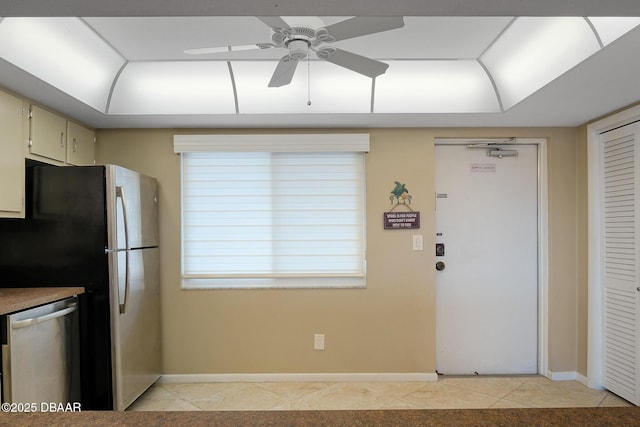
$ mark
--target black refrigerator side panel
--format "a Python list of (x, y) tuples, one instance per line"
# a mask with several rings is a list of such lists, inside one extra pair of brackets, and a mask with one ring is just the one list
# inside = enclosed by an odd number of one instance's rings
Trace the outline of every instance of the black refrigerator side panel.
[(109, 313), (109, 292), (96, 291), (83, 294), (79, 296), (80, 304), (80, 328), (81, 386), (81, 401), (83, 410), (113, 410), (111, 339)]
[(29, 165), (26, 169), (26, 219), (0, 219), (0, 287), (84, 287), (87, 292), (80, 296), (81, 399), (83, 410), (113, 409), (108, 262), (108, 257), (105, 252), (107, 237), (107, 220), (105, 192), (105, 167), (62, 167)]
[(82, 286), (89, 290), (105, 289), (108, 284), (108, 264), (105, 252), (107, 229), (105, 190), (105, 169), (101, 167), (66, 167), (36, 166), (27, 168), (26, 176), (27, 198), (26, 203), (27, 219), (0, 219), (0, 275), (3, 287), (27, 287)]

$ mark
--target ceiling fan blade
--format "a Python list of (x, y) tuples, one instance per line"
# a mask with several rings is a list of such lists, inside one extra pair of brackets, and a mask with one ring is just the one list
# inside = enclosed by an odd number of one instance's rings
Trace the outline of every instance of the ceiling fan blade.
[(375, 60), (350, 52), (339, 49), (334, 49), (336, 50), (325, 57), (327, 61), (361, 74), (373, 78), (385, 73), (389, 65), (385, 63)]
[(250, 45), (224, 46), (197, 48), (185, 49), (183, 53), (194, 55), (208, 54), (219, 53), (226, 53), (247, 50), (252, 50), (263, 49), (266, 47), (256, 44)]
[(270, 27), (273, 28), (290, 29), (290, 26), (281, 17), (277, 16), (258, 16), (257, 18)]
[(355, 17), (324, 27), (336, 41), (343, 40), (356, 37), (400, 28), (404, 26), (404, 21), (403, 17)]
[(270, 81), (267, 87), (278, 87), (286, 85), (291, 82), (297, 66), (299, 60), (290, 58), (288, 54), (287, 56), (282, 57), (278, 64)]

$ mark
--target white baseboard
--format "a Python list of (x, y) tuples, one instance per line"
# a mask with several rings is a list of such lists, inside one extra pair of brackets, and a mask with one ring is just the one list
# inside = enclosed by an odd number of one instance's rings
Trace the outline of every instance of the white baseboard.
[(202, 382), (206, 383), (217, 382), (431, 382), (439, 380), (437, 373), (272, 373), (267, 374), (168, 374), (162, 375), (158, 381), (160, 383), (191, 383)]
[(587, 377), (581, 374), (577, 373), (576, 378), (577, 381), (584, 385), (588, 387), (588, 381)]
[(552, 380), (553, 381), (564, 381), (577, 380), (578, 376), (577, 372), (573, 371), (561, 372), (557, 372), (547, 371), (547, 373), (546, 377)]
[[(565, 381), (574, 380), (590, 388), (594, 388), (593, 386), (589, 385), (589, 382), (587, 377), (579, 373), (573, 371), (567, 372), (555, 372), (547, 371), (546, 377), (554, 381)], [(595, 387), (597, 389), (604, 389), (601, 387)]]

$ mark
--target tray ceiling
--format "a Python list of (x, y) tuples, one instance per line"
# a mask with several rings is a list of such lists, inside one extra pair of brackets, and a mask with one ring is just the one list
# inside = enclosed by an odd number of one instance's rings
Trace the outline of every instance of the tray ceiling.
[[(636, 86), (625, 88), (622, 78), (640, 68), (637, 52), (640, 38), (639, 18), (518, 16), (404, 16), (404, 27), (334, 42), (335, 47), (389, 64), (387, 71), (374, 79), (317, 58), (313, 53), (299, 63), (290, 85), (267, 87), (275, 66), (288, 49), (280, 48), (235, 51), (233, 47), (271, 42), (272, 29), (254, 16), (93, 16), (83, 17), (7, 17), (0, 21), (0, 85), (97, 127), (202, 127), (423, 126), (554, 126), (577, 125), (640, 99)], [(288, 25), (317, 29), (348, 20), (351, 16), (283, 16)], [(185, 48), (222, 47), (228, 51), (195, 56), (185, 53)]]

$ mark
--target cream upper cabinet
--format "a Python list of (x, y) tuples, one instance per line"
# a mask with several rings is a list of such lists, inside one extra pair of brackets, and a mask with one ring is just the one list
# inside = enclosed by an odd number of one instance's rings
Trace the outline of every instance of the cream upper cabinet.
[(64, 162), (66, 158), (66, 143), (67, 121), (65, 118), (35, 105), (31, 106), (29, 154), (40, 156), (50, 159)]
[(0, 127), (1, 131), (0, 138), (0, 217), (24, 217), (24, 188), (25, 170), (24, 147), (27, 118), (27, 106), (21, 99), (0, 91)]
[(70, 121), (67, 124), (67, 129), (66, 162), (70, 164), (79, 166), (86, 165), (93, 165), (95, 157), (95, 131)]

